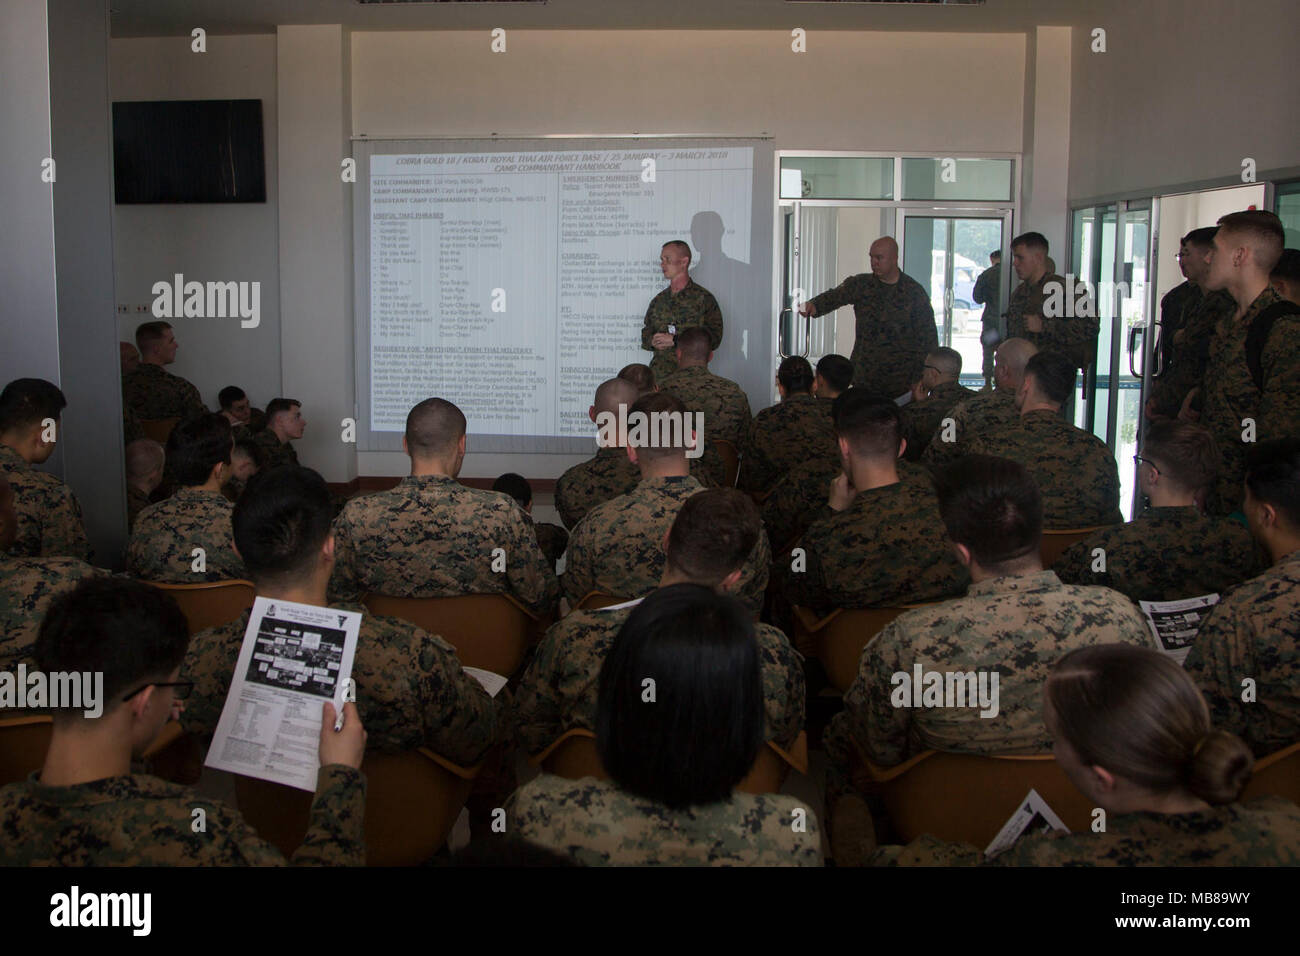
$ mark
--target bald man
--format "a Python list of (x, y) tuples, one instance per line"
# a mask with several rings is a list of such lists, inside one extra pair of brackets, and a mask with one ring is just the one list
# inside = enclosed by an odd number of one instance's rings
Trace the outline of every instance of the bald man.
[(873, 242), (869, 251), (871, 272), (848, 277), (841, 285), (809, 300), (800, 310), (801, 315), (813, 317), (825, 315), (845, 305), (853, 304), (856, 322), (855, 339), (851, 357), (854, 367), (853, 386), (867, 389), (875, 397), (892, 400), (908, 392), (921, 374), (926, 353), (939, 345), (933, 310), (927, 294), (918, 282), (900, 271), (898, 264), (898, 244), (892, 237), (885, 236)]
[[(615, 443), (600, 447), (593, 458), (570, 468), (561, 475), (555, 486), (555, 506), (564, 525), (571, 531), (594, 506), (632, 491), (640, 481), (640, 471), (626, 455), (624, 436), (620, 435)], [(617, 377), (606, 381), (599, 386), (588, 415), (594, 426), (600, 414), (609, 413), (617, 418), (620, 405), (630, 410), (640, 395), (637, 385), (625, 378)]]
[(659, 380), (677, 370), (677, 362), (675, 354), (676, 336), (689, 327), (704, 327), (710, 336), (710, 349), (717, 349), (723, 337), (723, 316), (715, 297), (706, 289), (694, 282), (689, 273), (691, 262), (691, 248), (684, 240), (672, 240), (663, 245), (659, 262), (663, 276), (670, 284), (653, 298), (644, 317), (641, 347), (655, 354), (649, 365)]
[(125, 448), (127, 480), (128, 528), (133, 530), (138, 514), (150, 504), (150, 496), (162, 482), (165, 459), (164, 447), (155, 440), (144, 438), (133, 441)]

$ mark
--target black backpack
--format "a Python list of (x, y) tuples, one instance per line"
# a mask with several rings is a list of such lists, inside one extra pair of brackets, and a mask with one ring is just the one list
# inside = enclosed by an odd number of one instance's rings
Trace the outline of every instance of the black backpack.
[(1272, 304), (1256, 317), (1248, 331), (1245, 348), (1247, 365), (1256, 388), (1262, 391), (1263, 384), (1262, 353), (1272, 328), (1277, 319), (1287, 315), (1300, 314), (1300, 307), (1286, 299)]

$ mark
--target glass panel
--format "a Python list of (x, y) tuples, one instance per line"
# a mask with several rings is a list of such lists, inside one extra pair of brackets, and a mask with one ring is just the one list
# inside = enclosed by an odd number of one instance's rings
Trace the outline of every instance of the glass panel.
[(781, 158), (780, 186), (782, 199), (854, 199), (873, 200), (892, 199), (894, 191), (893, 174), (893, 159), (889, 157), (796, 157), (786, 156)]
[(1012, 197), (1012, 161), (1008, 159), (962, 159), (947, 157), (943, 158), (903, 158), (902, 163), (902, 199), (907, 200), (977, 200), (1010, 201)]
[(1276, 192), (1276, 213), (1282, 219), (1285, 231), (1285, 247), (1290, 248), (1300, 248), (1300, 181), (1278, 185)]
[(946, 294), (948, 287), (946, 272), (949, 243), (950, 219), (922, 216), (906, 216), (901, 270), (917, 282), (927, 291), (934, 314), (939, 344), (947, 344), (946, 325)]
[[(1113, 293), (1117, 213), (1114, 204), (1101, 209), (1101, 245), (1097, 263), (1087, 262), (1088, 267), (1082, 274), (1089, 277), (1097, 291), (1096, 304), (1100, 327), (1097, 348), (1097, 370), (1096, 409), (1092, 421), (1092, 432), (1106, 442), (1108, 423), (1108, 401), (1105, 396), (1110, 386), (1111, 353), (1115, 312), (1115, 297)], [(1074, 423), (1079, 427), (1088, 427), (1085, 423), (1081, 383), (1076, 393)], [(1087, 245), (1091, 248), (1095, 239), (1091, 239)]]
[(1128, 351), (1131, 329), (1147, 326), (1146, 313), (1150, 275), (1150, 210), (1129, 210), (1124, 215), (1123, 283), (1116, 287), (1113, 297), (1118, 300), (1122, 339), (1117, 380), (1118, 402), (1114, 448), (1121, 480), (1121, 506), (1126, 509), (1133, 500), (1136, 478), (1133, 456), (1136, 452), (1140, 409), (1141, 379), (1131, 375)]

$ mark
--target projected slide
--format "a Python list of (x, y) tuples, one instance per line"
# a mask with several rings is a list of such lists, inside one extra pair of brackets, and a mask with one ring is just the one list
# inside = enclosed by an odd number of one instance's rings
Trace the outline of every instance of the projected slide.
[(711, 242), (713, 263), (734, 265), (737, 278), (749, 271), (753, 164), (752, 147), (653, 150), (372, 155), (370, 162), (370, 429), (401, 432), (411, 405), (435, 394), (453, 401), (466, 413), (471, 434), (523, 436), (591, 436), (593, 428), (586, 414), (596, 386), (630, 361), (649, 361), (650, 353), (640, 348), (640, 330), (648, 301), (666, 285), (658, 264), (662, 242), (680, 238), (691, 242), (698, 259), (702, 242)]

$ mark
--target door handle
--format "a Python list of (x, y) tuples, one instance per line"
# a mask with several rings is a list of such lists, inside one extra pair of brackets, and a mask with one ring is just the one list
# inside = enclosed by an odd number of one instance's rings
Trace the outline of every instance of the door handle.
[(1140, 378), (1141, 374), (1136, 368), (1135, 364), (1136, 350), (1136, 344), (1140, 335), (1146, 332), (1145, 326), (1135, 325), (1129, 329), (1128, 340), (1128, 362), (1131, 375), (1136, 378)]

